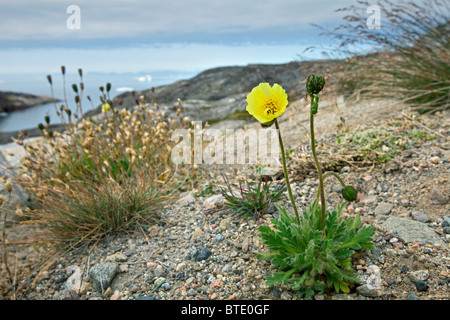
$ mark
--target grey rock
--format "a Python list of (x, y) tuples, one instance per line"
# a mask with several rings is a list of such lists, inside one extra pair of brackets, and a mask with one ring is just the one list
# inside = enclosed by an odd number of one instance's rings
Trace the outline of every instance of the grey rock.
[(212, 252), (208, 249), (204, 248), (206, 249), (199, 250), (195, 256), (195, 260), (198, 261), (206, 260), (208, 258), (212, 255)]
[(378, 297), (378, 290), (374, 287), (369, 284), (365, 284), (356, 288), (357, 292), (361, 295), (367, 297), (371, 297), (373, 298)]
[(427, 281), (424, 281), (418, 280), (414, 282), (415, 285), (418, 292), (420, 292), (427, 291), (428, 289), (428, 285)]
[(169, 283), (165, 283), (161, 285), (161, 289), (162, 288), (167, 291), (169, 291), (171, 289), (171, 285)]
[(103, 293), (110, 285), (112, 281), (118, 272), (118, 265), (115, 263), (109, 262), (107, 263), (98, 263), (91, 267), (89, 271), (89, 275), (93, 288), (99, 292)]
[(442, 226), (444, 227), (446, 227), (450, 226), (450, 216), (445, 216), (442, 218), (443, 220)]
[(443, 228), (443, 232), (446, 234), (450, 234), (450, 226), (445, 227)]
[(430, 275), (428, 271), (426, 270), (417, 270), (419, 271), (414, 271), (408, 272), (408, 275), (411, 280), (415, 282), (416, 281), (424, 281), (428, 279)]
[(375, 259), (378, 259), (381, 255), (382, 253), (381, 249), (377, 248), (374, 248), (374, 249), (370, 251), (370, 255)]
[(426, 214), (422, 212), (418, 211), (414, 211), (410, 213), (412, 214), (411, 215), (412, 219), (420, 222), (425, 223), (431, 221), (430, 217)]
[(439, 244), (442, 246), (447, 246), (442, 239), (435, 233), (433, 229), (426, 224), (418, 221), (411, 220), (406, 218), (394, 217), (389, 217), (383, 224), (387, 231), (391, 233), (396, 233), (404, 240), (411, 243), (417, 240), (423, 244)]
[(227, 273), (232, 272), (233, 268), (232, 264), (230, 263), (226, 264), (222, 269), (222, 272)]
[(385, 202), (381, 202), (376, 208), (375, 211), (375, 215), (389, 215), (393, 208), (393, 205), (389, 203)]
[(411, 291), (409, 292), (408, 293), (406, 297), (406, 300), (421, 300), (420, 298)]
[(180, 206), (187, 206), (196, 202), (195, 198), (191, 195), (188, 195), (176, 201), (176, 204)]
[(166, 273), (165, 269), (160, 265), (156, 266), (153, 272), (153, 275), (156, 277), (161, 277), (165, 275)]
[(216, 241), (220, 241), (224, 240), (224, 239), (223, 235), (219, 233), (219, 234), (216, 235)]
[(71, 291), (76, 283), (81, 281), (81, 271), (80, 267), (76, 266), (77, 265), (73, 265), (68, 267), (68, 272), (73, 272), (73, 273), (67, 280), (65, 284), (67, 289)]
[(220, 194), (218, 195), (214, 195), (205, 199), (203, 204), (205, 209), (208, 210), (213, 209), (222, 204), (225, 200), (225, 198)]
[(140, 296), (136, 297), (136, 300), (157, 300), (155, 297), (151, 296), (152, 297), (146, 296)]
[(449, 197), (448, 195), (444, 195), (441, 190), (436, 187), (434, 187), (430, 192), (429, 196), (430, 202), (431, 204), (444, 205), (448, 203), (449, 201)]

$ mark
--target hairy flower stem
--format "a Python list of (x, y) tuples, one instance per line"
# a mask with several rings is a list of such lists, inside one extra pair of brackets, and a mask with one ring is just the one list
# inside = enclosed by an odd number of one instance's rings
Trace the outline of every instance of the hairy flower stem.
[[(326, 178), (331, 175), (337, 178), (340, 183), (341, 183), (342, 187), (344, 187), (346, 186), (343, 180), (342, 179), (337, 173), (333, 172), (325, 172), (322, 177), (325, 182), (325, 180)], [(319, 201), (320, 189), (317, 192), (316, 200)]]
[[(318, 171), (319, 181), (319, 189), (321, 201), (321, 209), (322, 215), (321, 219), (322, 228), (324, 228), (325, 224), (325, 217), (326, 205), (324, 192), (323, 179), (321, 167), (317, 157), (315, 146), (314, 124), (314, 120), (313, 107), (314, 99), (311, 94), (311, 103), (310, 122), (311, 142), (311, 146), (312, 152), (317, 170)], [(317, 101), (314, 102), (317, 103)]]
[(291, 189), (287, 171), (285, 155), (285, 152), (280, 131), (278, 121), (279, 120), (275, 119), (275, 125), (278, 132), (279, 143), (281, 151), (282, 157), (283, 170), (287, 188), (288, 192), (296, 217), (297, 223), (300, 224), (300, 221), (296, 205), (295, 204)]

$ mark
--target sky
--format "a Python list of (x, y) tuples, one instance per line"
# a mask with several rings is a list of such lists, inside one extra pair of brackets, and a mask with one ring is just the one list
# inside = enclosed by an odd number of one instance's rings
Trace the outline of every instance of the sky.
[[(258, 63), (283, 63), (298, 59), (304, 49), (310, 46), (326, 43), (327, 39), (318, 36), (320, 30), (310, 24), (315, 23), (331, 30), (342, 21), (342, 13), (335, 12), (336, 9), (354, 4), (356, 0), (285, 0), (270, 1), (240, 0), (180, 0), (176, 1), (132, 0), (82, 0), (22, 0), (12, 1), (0, 0), (0, 83), (2, 74), (20, 74), (39, 73), (46, 74), (59, 71), (61, 65), (65, 65), (69, 73), (81, 68), (86, 72), (114, 73), (129, 72), (151, 74), (152, 71), (172, 70), (187, 71), (201, 71), (212, 67)], [(316, 55), (307, 58), (321, 58)], [(76, 4), (75, 12), (71, 6)]]

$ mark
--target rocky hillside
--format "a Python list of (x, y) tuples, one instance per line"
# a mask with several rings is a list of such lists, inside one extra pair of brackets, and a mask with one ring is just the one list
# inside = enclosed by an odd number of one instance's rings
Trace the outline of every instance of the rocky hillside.
[[(162, 110), (166, 111), (168, 115), (176, 111), (177, 101), (181, 99), (183, 114), (193, 120), (197, 120), (214, 122), (225, 119), (237, 119), (247, 116), (239, 114), (246, 109), (246, 95), (261, 82), (277, 83), (285, 88), (291, 100), (296, 100), (305, 93), (304, 84), (307, 75), (311, 72), (318, 72), (331, 62), (322, 60), (315, 62), (307, 61), (273, 65), (267, 64), (254, 64), (243, 66), (220, 67), (207, 70), (190, 79), (178, 81), (172, 84), (156, 87), (153, 94), (151, 89), (133, 93), (128, 92), (118, 96), (113, 100), (117, 103), (120, 99), (124, 106), (129, 108), (135, 105), (135, 100), (144, 95), (149, 98), (154, 97)], [(100, 112), (100, 107), (87, 113), (87, 115), (91, 116)]]
[(0, 113), (7, 113), (25, 109), (31, 107), (38, 105), (52, 102), (57, 100), (47, 96), (43, 95), (37, 95), (39, 96), (29, 94), (12, 92), (4, 92), (0, 91)]

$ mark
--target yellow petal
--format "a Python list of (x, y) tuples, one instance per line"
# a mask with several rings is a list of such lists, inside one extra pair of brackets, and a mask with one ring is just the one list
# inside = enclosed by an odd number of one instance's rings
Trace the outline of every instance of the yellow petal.
[(253, 88), (251, 92), (247, 96), (247, 101), (248, 105), (246, 110), (257, 119), (260, 123), (266, 123), (271, 121), (279, 116), (284, 112), (287, 105), (288, 104), (287, 95), (284, 89), (276, 83), (272, 88), (269, 83), (260, 83), (257, 87)]

